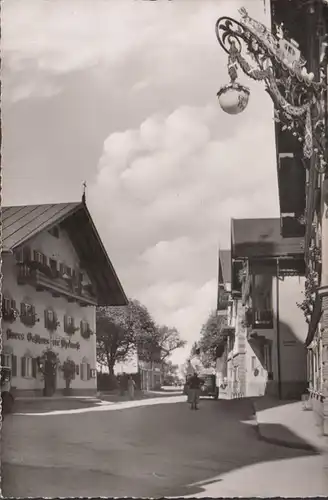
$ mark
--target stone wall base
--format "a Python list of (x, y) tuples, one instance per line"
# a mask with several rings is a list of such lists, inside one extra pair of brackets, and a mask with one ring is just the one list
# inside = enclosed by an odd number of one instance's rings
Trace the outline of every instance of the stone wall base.
[(322, 434), (328, 435), (328, 401), (316, 394), (310, 392), (309, 400), (311, 408), (313, 411), (316, 426), (320, 429)]

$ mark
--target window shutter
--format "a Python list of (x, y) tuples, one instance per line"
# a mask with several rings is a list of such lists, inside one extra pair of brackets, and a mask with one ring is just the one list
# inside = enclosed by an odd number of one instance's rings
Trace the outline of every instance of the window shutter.
[(91, 369), (90, 364), (87, 364), (87, 380), (90, 380), (91, 378)]
[(44, 325), (46, 329), (48, 326), (48, 310), (44, 310)]
[(80, 322), (80, 331), (82, 335), (84, 332), (84, 324), (82, 320)]
[(31, 261), (31, 250), (29, 246), (25, 246), (23, 249), (23, 253), (22, 251), (23, 256), (23, 260), (27, 262)]
[(21, 316), (24, 316), (25, 314), (25, 304), (23, 303), (21, 303)]
[(17, 376), (17, 356), (13, 355), (12, 356), (12, 375), (13, 377)]
[(21, 376), (24, 377), (25, 377), (26, 371), (26, 359), (27, 358), (23, 357), (21, 359)]
[(65, 273), (65, 267), (63, 263), (60, 263), (59, 268), (61, 276), (62, 275)]
[(80, 364), (80, 379), (83, 380), (83, 366), (84, 365)]
[(35, 378), (37, 377), (37, 362), (36, 358), (32, 358), (32, 377)]
[(31, 305), (31, 314), (35, 316), (36, 314), (35, 306), (33, 305)]
[(47, 261), (48, 259), (47, 258), (43, 253), (42, 255), (42, 259), (43, 265), (47, 266), (48, 262)]
[(5, 362), (4, 357), (4, 356), (5, 355), (1, 354), (1, 366), (4, 366), (4, 360)]
[(12, 309), (16, 309), (16, 301), (12, 299), (11, 302), (11, 307)]
[(67, 333), (67, 315), (64, 315), (64, 332)]
[(79, 364), (76, 364), (76, 368), (75, 372), (76, 370), (76, 375), (79, 375), (80, 373), (80, 368)]

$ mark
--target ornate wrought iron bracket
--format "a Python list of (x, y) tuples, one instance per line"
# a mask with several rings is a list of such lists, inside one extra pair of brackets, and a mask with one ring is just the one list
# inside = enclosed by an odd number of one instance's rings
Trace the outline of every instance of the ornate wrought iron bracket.
[(275, 108), (275, 121), (280, 122), (282, 130), (289, 130), (303, 145), (303, 153), (306, 160), (316, 155), (316, 167), (321, 173), (326, 170), (328, 160), (325, 133), (325, 94), (327, 87), (324, 81), (314, 81), (314, 74), (306, 71), (306, 63), (299, 50), (296, 42), (285, 39), (281, 27), (277, 29), (277, 36), (273, 35), (265, 26), (249, 16), (245, 8), (240, 9), (241, 20), (237, 21), (229, 17), (222, 17), (218, 19), (215, 29), (218, 40), (222, 48), (228, 55), (228, 71), (230, 78), (230, 84), (221, 87), (218, 96), (222, 108), (228, 113), (235, 114), (244, 110), (247, 106), (249, 95), (249, 89), (237, 83), (238, 69), (254, 80), (264, 82), (266, 90), (274, 102)]

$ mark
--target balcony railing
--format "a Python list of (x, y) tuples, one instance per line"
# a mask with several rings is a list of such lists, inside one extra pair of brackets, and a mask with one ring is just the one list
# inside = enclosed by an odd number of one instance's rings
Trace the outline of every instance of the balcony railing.
[(227, 310), (231, 300), (230, 295), (230, 293), (224, 290), (219, 290), (218, 307), (218, 311), (223, 311)]
[(246, 324), (249, 327), (260, 329), (273, 329), (273, 311), (271, 310), (247, 309), (245, 316)]
[(75, 284), (73, 279), (66, 279), (59, 277), (50, 277), (36, 269), (32, 269), (28, 264), (18, 264), (17, 284), (22, 285), (28, 284), (34, 287), (39, 291), (47, 290), (54, 296), (62, 296), (66, 297), (68, 301), (75, 301), (82, 305), (97, 305), (97, 299), (89, 290), (80, 283)]

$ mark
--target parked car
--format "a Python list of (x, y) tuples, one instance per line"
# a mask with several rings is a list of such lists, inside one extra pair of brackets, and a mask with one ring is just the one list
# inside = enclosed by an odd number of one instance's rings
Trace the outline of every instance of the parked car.
[(205, 396), (212, 397), (217, 400), (219, 396), (219, 388), (217, 387), (216, 380), (216, 375), (212, 374), (201, 374), (200, 377), (202, 381), (201, 392), (201, 396)]

